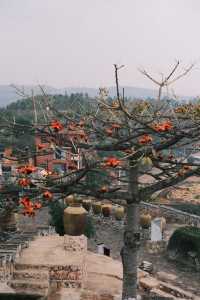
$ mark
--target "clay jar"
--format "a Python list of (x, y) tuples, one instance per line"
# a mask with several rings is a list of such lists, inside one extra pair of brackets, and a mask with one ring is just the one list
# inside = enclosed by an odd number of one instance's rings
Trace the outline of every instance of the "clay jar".
[(140, 217), (140, 226), (145, 229), (149, 228), (151, 224), (151, 215), (147, 213), (145, 214), (141, 214)]
[(79, 203), (75, 203), (68, 207), (64, 210), (64, 217), (63, 215), (64, 227), (65, 233), (72, 236), (78, 236), (84, 234), (86, 223), (87, 216), (87, 212)]
[(118, 207), (116, 207), (114, 211), (114, 215), (116, 220), (120, 221), (124, 218), (125, 214), (124, 207), (120, 206)]
[(112, 209), (112, 205), (110, 204), (105, 204), (103, 205), (102, 206), (102, 213), (104, 217), (110, 217), (111, 215)]
[(82, 203), (83, 208), (84, 208), (89, 212), (91, 208), (92, 202), (92, 200), (90, 199), (86, 199), (88, 200), (83, 200)]
[(65, 204), (69, 206), (71, 206), (75, 201), (75, 199), (73, 195), (71, 195), (67, 196), (64, 200)]
[(97, 215), (101, 214), (102, 209), (102, 205), (101, 202), (93, 202), (92, 205), (93, 212), (96, 216)]

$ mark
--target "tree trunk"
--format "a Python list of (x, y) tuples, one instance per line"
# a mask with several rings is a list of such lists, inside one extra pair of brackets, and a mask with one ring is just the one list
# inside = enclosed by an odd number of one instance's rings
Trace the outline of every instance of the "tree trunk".
[(129, 182), (129, 190), (132, 196), (131, 201), (127, 203), (127, 207), (126, 224), (124, 232), (124, 245), (121, 251), (121, 255), (123, 267), (123, 283), (122, 298), (123, 300), (132, 299), (136, 299), (137, 293), (137, 254), (140, 242), (139, 223), (139, 210), (138, 187), (137, 179), (138, 175), (138, 171), (136, 167), (130, 169)]

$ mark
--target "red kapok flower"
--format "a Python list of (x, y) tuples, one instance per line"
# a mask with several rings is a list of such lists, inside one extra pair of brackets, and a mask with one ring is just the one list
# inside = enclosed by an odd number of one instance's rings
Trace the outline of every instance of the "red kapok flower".
[(31, 174), (31, 173), (36, 171), (38, 169), (36, 167), (31, 165), (27, 165), (26, 167), (25, 165), (25, 173), (27, 174)]
[(34, 207), (36, 209), (40, 209), (42, 206), (43, 205), (39, 202), (35, 202)]
[(29, 186), (31, 182), (30, 179), (24, 178), (23, 178), (19, 180), (18, 183), (20, 186), (24, 187)]
[(23, 212), (24, 215), (28, 215), (30, 218), (31, 216), (34, 217), (35, 215), (34, 207), (26, 207)]
[(31, 165), (26, 165), (28, 166), (22, 166), (18, 167), (18, 172), (22, 174), (27, 174), (27, 175), (31, 174), (31, 173), (36, 171), (38, 169), (36, 167)]
[(120, 164), (120, 160), (118, 160), (118, 159), (114, 157), (110, 157), (106, 159), (105, 162), (105, 166), (111, 167), (115, 168), (116, 167)]
[(155, 123), (157, 124), (153, 125), (153, 129), (158, 132), (162, 132), (171, 130), (173, 127), (173, 125), (171, 121), (170, 120), (160, 123)]
[(52, 199), (53, 195), (50, 191), (46, 191), (43, 193), (43, 197), (46, 199), (50, 199), (48, 200)]
[(143, 136), (139, 138), (139, 143), (142, 144), (147, 144), (152, 142), (153, 140), (153, 139), (150, 135), (146, 134), (143, 135)]
[(51, 122), (51, 128), (55, 130), (55, 131), (59, 131), (63, 129), (63, 125), (57, 120), (55, 120)]
[(26, 197), (22, 197), (19, 202), (21, 204), (25, 207), (33, 206), (32, 205), (32, 203), (30, 199), (28, 198), (30, 197), (24, 196)]

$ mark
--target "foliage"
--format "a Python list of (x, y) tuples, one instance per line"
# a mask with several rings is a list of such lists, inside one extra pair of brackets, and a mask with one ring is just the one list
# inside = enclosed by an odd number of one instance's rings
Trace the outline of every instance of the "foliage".
[[(32, 126), (35, 121), (35, 114), (34, 110), (33, 101), (31, 97), (16, 101), (10, 104), (5, 108), (0, 108), (0, 126), (2, 122), (6, 123), (11, 122), (15, 122), (16, 124), (25, 125), (25, 126), (20, 128), (20, 132), (18, 127), (13, 125), (12, 131), (8, 128), (0, 131), (1, 144), (7, 147), (19, 148), (20, 149), (29, 146), (32, 150), (34, 146), (34, 131)], [(87, 113), (90, 109), (90, 105), (94, 104), (94, 100), (86, 94), (77, 93), (79, 94), (63, 95), (56, 95), (50, 96), (50, 100), (49, 105), (51, 105), (52, 109), (61, 112), (67, 111), (70, 116), (74, 117), (78, 114), (82, 113), (84, 109)], [(40, 124), (46, 122), (44, 111), (46, 108), (44, 100), (44, 96), (39, 95), (34, 98), (36, 108), (37, 116), (37, 120)]]
[(170, 239), (168, 245), (168, 251), (177, 249), (178, 252), (183, 255), (187, 255), (188, 250), (189, 251), (195, 251), (200, 259), (200, 228), (196, 227), (185, 226), (187, 227), (182, 227), (175, 230)]
[(92, 216), (87, 215), (85, 232), (84, 233), (85, 236), (90, 239), (91, 237), (92, 239), (95, 235), (95, 228)]
[(51, 216), (51, 225), (56, 227), (55, 228), (56, 232), (60, 235), (64, 235), (64, 230), (63, 215), (64, 209), (67, 207), (64, 204), (59, 201), (51, 201), (49, 205), (49, 212)]

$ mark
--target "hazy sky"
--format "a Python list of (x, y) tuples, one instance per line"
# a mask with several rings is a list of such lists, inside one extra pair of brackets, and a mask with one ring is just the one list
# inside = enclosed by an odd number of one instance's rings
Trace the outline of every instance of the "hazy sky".
[(173, 87), (180, 94), (200, 94), (200, 0), (194, 0), (0, 0), (0, 84), (7, 84), (11, 83), (20, 84), (46, 84), (57, 87), (78, 86), (96, 87), (101, 86), (109, 86), (114, 84), (113, 69), (113, 63), (125, 64), (126, 68), (121, 71), (121, 85), (127, 85), (145, 87), (154, 87), (154, 85), (146, 79), (138, 72), (137, 68), (142, 66), (151, 71), (159, 77), (159, 73), (167, 71), (169, 66), (174, 64), (175, 59), (181, 59), (183, 67), (195, 61), (199, 62), (195, 70)]

